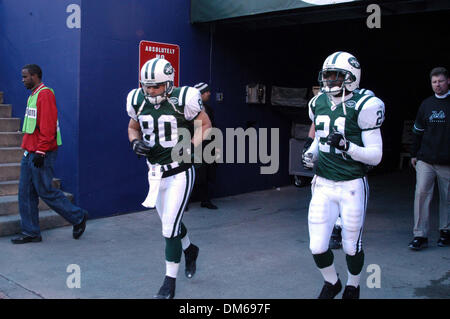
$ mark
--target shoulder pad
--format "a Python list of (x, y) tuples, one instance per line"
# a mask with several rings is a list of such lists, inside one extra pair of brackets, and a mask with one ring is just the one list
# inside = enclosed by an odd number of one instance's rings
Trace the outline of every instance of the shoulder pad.
[(358, 124), (361, 129), (366, 130), (374, 129), (380, 127), (384, 120), (385, 114), (385, 107), (383, 101), (376, 97), (366, 95), (358, 101), (356, 105), (355, 110), (357, 107), (359, 111), (358, 120)]
[(311, 99), (308, 104), (310, 108), (311, 106), (313, 109), (316, 105), (316, 101), (320, 98), (319, 97), (323, 95), (322, 91), (321, 93), (320, 91), (317, 95), (312, 98)]
[(132, 106), (138, 106), (138, 104), (142, 103), (143, 97), (144, 99), (141, 88), (137, 88), (135, 89), (134, 89), (129, 92), (130, 100)]
[(179, 106), (185, 106), (186, 104), (186, 97), (189, 90), (193, 88), (186, 86), (182, 86), (184, 87), (180, 87), (180, 92), (178, 97), (179, 101)]

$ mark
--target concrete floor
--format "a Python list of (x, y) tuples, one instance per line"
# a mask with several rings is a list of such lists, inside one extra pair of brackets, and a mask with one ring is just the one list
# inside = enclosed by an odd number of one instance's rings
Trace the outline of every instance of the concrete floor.
[[(239, 195), (213, 200), (220, 208), (216, 211), (200, 208), (198, 203), (193, 203), (184, 218), (192, 242), (200, 246), (197, 273), (192, 280), (184, 277), (184, 256), (177, 281), (176, 298), (203, 299), (301, 299), (316, 298), (323, 283), (322, 277), (316, 268), (308, 247), (307, 209), (310, 197), (310, 187), (288, 187)], [(86, 232), (79, 240), (72, 240), (72, 226), (43, 231), (43, 242), (18, 245), (10, 244), (10, 237), (0, 238), (0, 298), (151, 298), (159, 289), (165, 272), (164, 255), (164, 241), (161, 236), (160, 221), (155, 210), (88, 221)], [(417, 252), (409, 250), (407, 246), (412, 237), (414, 184), (416, 179), (410, 170), (370, 177), (370, 197), (363, 237), (363, 243), (366, 257), (361, 279), (361, 298), (450, 298), (450, 248), (437, 247), (437, 204), (433, 202), (434, 213), (431, 221), (430, 248)], [(66, 281), (73, 272), (66, 272), (71, 263), (80, 266), (80, 288), (68, 288)], [(345, 254), (340, 250), (335, 252), (335, 266), (344, 284), (347, 278)], [(380, 288), (369, 288), (367, 282), (373, 282), (373, 264), (380, 269)]]

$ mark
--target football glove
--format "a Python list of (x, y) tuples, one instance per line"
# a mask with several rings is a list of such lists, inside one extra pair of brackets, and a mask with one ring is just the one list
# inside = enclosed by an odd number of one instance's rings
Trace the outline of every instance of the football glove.
[(314, 154), (312, 153), (303, 153), (302, 156), (302, 164), (304, 168), (304, 169), (308, 170), (312, 170), (314, 166)]
[(133, 150), (138, 156), (149, 156), (152, 152), (152, 148), (146, 145), (143, 140), (135, 139), (131, 142), (131, 143)]
[(311, 153), (306, 153), (312, 144), (314, 140), (313, 138), (309, 137), (308, 137), (304, 145), (302, 153), (302, 164), (305, 169), (310, 170), (314, 167), (313, 156), (313, 154)]
[(343, 151), (347, 151), (349, 148), (349, 141), (347, 140), (346, 139), (343, 134), (337, 131), (334, 131), (328, 136), (327, 140), (327, 144), (339, 150)]

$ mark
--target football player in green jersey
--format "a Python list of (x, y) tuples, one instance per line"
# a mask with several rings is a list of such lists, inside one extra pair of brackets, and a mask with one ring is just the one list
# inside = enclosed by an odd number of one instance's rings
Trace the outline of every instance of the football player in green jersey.
[(309, 206), (308, 221), (310, 240), (310, 247), (314, 260), (324, 279), (325, 283), (318, 298), (334, 298), (343, 288), (334, 266), (334, 256), (329, 247), (329, 240), (337, 218), (341, 215), (342, 231), (342, 244), (346, 257), (348, 272), (348, 279), (342, 298), (346, 299), (359, 298), (360, 292), (359, 282), (364, 260), (361, 238), (368, 197), (368, 186), (366, 174), (369, 166), (376, 166), (382, 159), (382, 141), (380, 128), (384, 118), (384, 103), (377, 97), (358, 93), (361, 71), (360, 64), (354, 56), (346, 52), (335, 52), (326, 59), (319, 75), (319, 81), (321, 85), (321, 92), (309, 101), (309, 115), (315, 126), (315, 136), (310, 148), (302, 155), (305, 165), (314, 165), (316, 172), (312, 182), (312, 198)]
[[(339, 216), (334, 226), (331, 236), (329, 244), (330, 249), (340, 249), (342, 246), (342, 238), (341, 233), (342, 229), (342, 225), (340, 216)], [(312, 123), (309, 130), (307, 139), (304, 145), (303, 150), (303, 154), (307, 151), (311, 145), (314, 139), (315, 135), (315, 127), (314, 123)], [(367, 95), (375, 96), (374, 92), (368, 89), (360, 88), (362, 89), (356, 89), (352, 92)], [(302, 162), (305, 169), (309, 170), (313, 170), (313, 163), (308, 163)]]
[(184, 210), (193, 188), (195, 177), (195, 172), (191, 161), (182, 161), (174, 155), (173, 149), (180, 143), (184, 143), (182, 131), (194, 132), (191, 140), (186, 142), (193, 148), (201, 144), (202, 140), (206, 138), (211, 125), (209, 118), (203, 109), (200, 93), (197, 89), (190, 87), (174, 87), (174, 70), (171, 64), (166, 59), (155, 58), (146, 62), (141, 69), (140, 75), (141, 87), (130, 91), (127, 97), (127, 112), (130, 117), (128, 128), (128, 136), (134, 151), (137, 155), (146, 157), (148, 168), (149, 191), (147, 197), (142, 205), (149, 208), (156, 208), (162, 223), (162, 233), (166, 243), (165, 253), (166, 265), (166, 274), (162, 286), (154, 297), (158, 299), (172, 299), (175, 294), (175, 283), (183, 250), (185, 254), (185, 274), (189, 279), (196, 273), (196, 262), (199, 251), (198, 247), (191, 243), (186, 228), (182, 222)]

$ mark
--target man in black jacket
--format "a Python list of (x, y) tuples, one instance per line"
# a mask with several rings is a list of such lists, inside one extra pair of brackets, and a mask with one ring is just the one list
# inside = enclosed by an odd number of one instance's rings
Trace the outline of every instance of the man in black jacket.
[(408, 247), (414, 250), (419, 250), (428, 246), (428, 239), (430, 207), (435, 181), (437, 177), (440, 198), (439, 211), (439, 221), (440, 237), (438, 241), (438, 247), (450, 246), (450, 202), (449, 198), (450, 164), (450, 99), (448, 71), (442, 67), (437, 67), (432, 70), (430, 74), (432, 88), (435, 94), (424, 100), (419, 108), (413, 129), (415, 140), (413, 144), (411, 163), (416, 170), (416, 186), (414, 206), (414, 238)]

